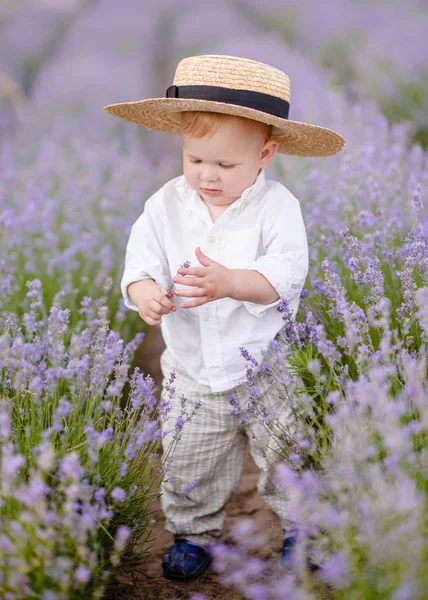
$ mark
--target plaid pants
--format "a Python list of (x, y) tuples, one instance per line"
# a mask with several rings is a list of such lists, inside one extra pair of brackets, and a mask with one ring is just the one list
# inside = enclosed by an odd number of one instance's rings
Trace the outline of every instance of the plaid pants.
[[(231, 406), (228, 400), (229, 395), (233, 395), (241, 410), (248, 411), (248, 394), (242, 384), (225, 392), (212, 392), (208, 386), (201, 385), (191, 378), (166, 348), (161, 357), (161, 367), (163, 375), (163, 391), (172, 371), (177, 374), (173, 385), (175, 389), (171, 403), (173, 408), (163, 426), (164, 431), (171, 431), (181, 413), (180, 399), (183, 394), (186, 399), (186, 412), (191, 413), (197, 401), (201, 404), (190, 421), (184, 423), (181, 436), (172, 454), (171, 462), (165, 460), (166, 476), (162, 486), (161, 506), (166, 518), (165, 528), (177, 538), (183, 537), (191, 542), (204, 546), (221, 537), (225, 518), (224, 506), (239, 486), (243, 466), (247, 436), (252, 457), (261, 471), (257, 488), (261, 497), (281, 519), (282, 527), (287, 530), (291, 528), (291, 524), (287, 519), (287, 501), (282, 490), (277, 490), (271, 479), (275, 467), (281, 460), (281, 447), (277, 439), (269, 432), (260, 419), (247, 411), (248, 421), (241, 425), (238, 417), (230, 414)], [(283, 399), (279, 401), (266, 378), (257, 373), (256, 383), (261, 393), (261, 399), (268, 409), (274, 410), (283, 424), (291, 417)], [(169, 433), (163, 439), (164, 458), (173, 433)]]

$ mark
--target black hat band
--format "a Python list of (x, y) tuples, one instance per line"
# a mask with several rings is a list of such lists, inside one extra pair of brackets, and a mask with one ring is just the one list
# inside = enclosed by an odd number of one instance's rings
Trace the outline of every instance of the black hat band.
[(196, 85), (184, 86), (178, 86), (172, 85), (166, 90), (166, 98), (180, 98), (221, 102), (240, 106), (261, 111), (280, 118), (288, 119), (290, 103), (272, 95), (246, 90), (239, 90), (215, 86)]

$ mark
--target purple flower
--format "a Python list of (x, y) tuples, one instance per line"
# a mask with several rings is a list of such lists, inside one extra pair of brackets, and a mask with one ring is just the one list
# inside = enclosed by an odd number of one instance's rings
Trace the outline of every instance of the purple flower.
[(259, 365), (258, 364), (257, 360), (253, 357), (252, 357), (248, 351), (248, 350), (243, 347), (240, 347), (240, 350), (241, 354), (245, 360), (249, 361), (255, 366)]
[(232, 409), (231, 407), (230, 414), (233, 416), (240, 416), (241, 413), (239, 405), (237, 401), (233, 395), (228, 395), (228, 401), (230, 405), (231, 403)]
[(74, 574), (75, 578), (78, 583), (84, 583), (90, 580), (91, 576), (91, 570), (88, 568), (82, 565), (78, 566), (74, 572)]
[(268, 600), (271, 596), (270, 591), (268, 586), (258, 583), (253, 583), (246, 586), (246, 593), (248, 598), (252, 600)]
[(192, 481), (182, 490), (178, 490), (177, 493), (180, 496), (184, 496), (188, 494), (193, 490), (196, 485), (196, 481)]
[(242, 424), (246, 424), (244, 423), (248, 422), (248, 417), (246, 412), (244, 411), (242, 411), (239, 417), (239, 423)]
[(126, 499), (127, 495), (125, 491), (121, 488), (117, 486), (116, 485), (111, 492), (111, 496), (114, 501), (117, 502), (122, 502)]
[(347, 560), (343, 554), (336, 553), (330, 556), (322, 566), (321, 572), (323, 577), (329, 582), (339, 589), (345, 588), (349, 580), (349, 566)]
[(117, 530), (115, 538), (114, 546), (117, 551), (121, 552), (124, 548), (132, 533), (130, 528), (126, 526), (120, 526)]

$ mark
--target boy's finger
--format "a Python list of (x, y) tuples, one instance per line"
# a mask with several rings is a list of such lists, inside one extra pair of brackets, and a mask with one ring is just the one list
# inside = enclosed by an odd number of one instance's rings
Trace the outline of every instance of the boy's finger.
[(160, 317), (163, 315), (168, 314), (170, 311), (169, 307), (166, 307), (154, 299), (152, 303), (150, 304), (149, 311), (159, 316)]
[[(190, 267), (186, 268), (181, 268), (176, 271), (180, 275), (190, 275), (197, 276), (201, 277), (206, 275), (207, 273), (207, 268), (205, 267)], [(182, 279), (178, 280), (180, 282), (181, 280)]]
[(160, 290), (162, 294), (169, 298), (173, 295), (173, 291), (171, 287), (168, 292), (168, 289), (162, 288)]
[(147, 317), (144, 319), (148, 325), (152, 326), (156, 326), (161, 324), (162, 320), (160, 319), (155, 320), (150, 318), (151, 317)]
[(143, 314), (139, 312), (140, 317), (149, 325), (152, 326), (160, 325), (161, 323), (161, 319), (159, 315), (156, 315), (151, 313)]
[[(150, 308), (153, 312), (160, 316), (162, 316), (171, 312), (172, 310), (169, 306), (165, 306), (154, 300), (151, 305)], [(176, 309), (176, 307), (174, 307), (174, 312)]]
[(186, 309), (187, 308), (192, 308), (200, 306), (210, 301), (208, 297), (204, 296), (193, 301), (184, 303), (182, 304), (182, 308)]
[(169, 299), (167, 295), (160, 293), (161, 294), (155, 296), (154, 298), (156, 302), (160, 304), (162, 306), (170, 310), (176, 310), (176, 307), (173, 302)]
[(184, 277), (186, 276), (177, 278), (179, 277), (173, 279), (175, 283), (178, 283), (186, 286), (197, 287), (201, 287), (206, 284), (205, 283), (205, 279), (202, 277)]
[(180, 289), (176, 291), (176, 295), (180, 297), (199, 297), (204, 296), (208, 293), (206, 289), (201, 287), (201, 288)]

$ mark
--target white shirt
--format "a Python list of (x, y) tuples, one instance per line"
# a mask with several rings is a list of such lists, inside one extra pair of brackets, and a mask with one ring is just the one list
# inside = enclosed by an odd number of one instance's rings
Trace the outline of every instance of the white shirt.
[[(121, 288), (126, 306), (137, 311), (127, 292), (127, 285), (136, 281), (151, 278), (164, 288), (168, 288), (180, 265), (187, 261), (193, 266), (200, 266), (193, 251), (198, 246), (210, 258), (230, 268), (256, 270), (265, 276), (280, 296), (286, 298), (294, 315), (297, 313), (300, 295), (308, 270), (308, 252), (306, 232), (298, 200), (283, 184), (273, 180), (266, 180), (263, 168), (254, 183), (213, 222), (208, 209), (196, 191), (189, 187), (183, 175), (170, 180), (146, 201), (143, 212), (133, 225), (127, 246)], [(225, 298), (190, 309), (181, 309), (181, 304), (190, 298), (172, 296), (178, 310), (163, 316), (161, 328), (165, 343), (173, 355), (193, 379), (210, 387), (213, 392), (226, 391), (245, 381), (247, 363), (240, 353), (240, 346), (244, 347), (260, 363), (267, 346), (284, 324), (281, 314), (277, 308), (279, 301), (265, 305)], [(176, 288), (191, 289), (187, 286), (175, 284)]]

